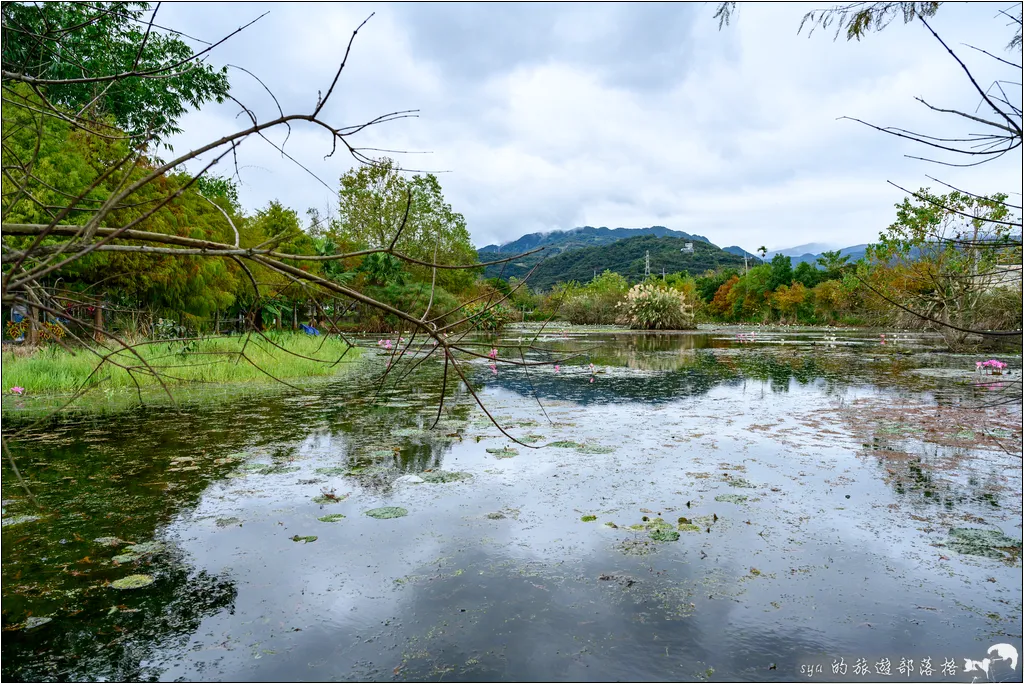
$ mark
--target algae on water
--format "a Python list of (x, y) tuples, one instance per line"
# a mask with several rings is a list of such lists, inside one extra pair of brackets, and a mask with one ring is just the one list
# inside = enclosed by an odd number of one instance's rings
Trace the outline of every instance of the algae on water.
[(944, 542), (947, 547), (961, 554), (974, 555), (997, 559), (1008, 559), (1020, 554), (1022, 542), (1009, 537), (997, 530), (973, 528), (950, 528), (948, 537)]
[(746, 501), (747, 497), (742, 495), (734, 494), (721, 494), (715, 497), (715, 501), (731, 503), (740, 504)]

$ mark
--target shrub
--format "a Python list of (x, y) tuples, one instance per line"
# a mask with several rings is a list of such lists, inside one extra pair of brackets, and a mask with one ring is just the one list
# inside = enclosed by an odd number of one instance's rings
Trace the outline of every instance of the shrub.
[(500, 304), (490, 305), (483, 301), (467, 306), (465, 311), (470, 323), (474, 329), (488, 331), (497, 331), (504, 327), (506, 323), (513, 320), (513, 313)]
[(623, 321), (633, 329), (684, 329), (693, 328), (693, 308), (687, 295), (680, 291), (662, 288), (650, 283), (642, 283), (630, 289), (620, 307), (624, 310)]

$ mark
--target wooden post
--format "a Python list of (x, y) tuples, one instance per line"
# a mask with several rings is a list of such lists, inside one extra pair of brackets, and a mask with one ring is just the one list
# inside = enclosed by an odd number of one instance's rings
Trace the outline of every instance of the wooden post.
[(298, 329), (297, 303), (293, 299), (292, 314), (293, 314), (292, 319), (292, 330), (294, 331)]
[(95, 341), (102, 342), (104, 338), (102, 332), (104, 323), (102, 302), (98, 302), (94, 308), (95, 312), (94, 325), (96, 329), (94, 336)]

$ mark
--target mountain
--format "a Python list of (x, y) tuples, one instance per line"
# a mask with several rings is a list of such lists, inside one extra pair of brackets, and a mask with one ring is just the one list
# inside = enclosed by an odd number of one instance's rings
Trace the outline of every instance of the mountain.
[[(687, 272), (695, 276), (722, 266), (732, 266), (742, 271), (744, 264), (743, 257), (725, 251), (705, 240), (651, 235), (641, 235), (616, 241), (610, 244), (578, 248), (563, 252), (540, 262), (529, 281), (532, 288), (546, 290), (558, 282), (577, 281), (584, 284), (605, 270), (617, 272), (632, 282), (636, 282), (644, 278), (646, 254), (650, 253), (650, 272), (658, 276), (662, 273)], [(752, 261), (748, 259), (750, 267), (761, 262), (756, 256)], [(685, 247), (692, 243), (692, 252)]]
[(723, 248), (722, 247), (723, 251), (742, 257), (745, 256), (749, 259), (751, 258), (756, 259), (760, 262), (760, 257), (746, 251), (738, 246), (732, 246)]
[(589, 247), (606, 246), (622, 240), (641, 236), (668, 237), (711, 244), (706, 237), (694, 235), (660, 226), (633, 229), (584, 226), (570, 230), (527, 234), (516, 240), (502, 245), (489, 245), (477, 251), (481, 262), (490, 261), (544, 247), (543, 251), (513, 262), (485, 267), (484, 277), (523, 277), (534, 265), (568, 251)]
[[(861, 244), (843, 248), (838, 250), (841, 256), (849, 256), (847, 263), (851, 264), (864, 257), (866, 253), (867, 244)], [(805, 253), (799, 255), (789, 254), (793, 266), (806, 261), (812, 265), (816, 265), (816, 261), (821, 255), (821, 253)], [(796, 247), (794, 249), (775, 253), (781, 253), (786, 254), (787, 251), (795, 251)], [(768, 261), (774, 253), (769, 252)]]
[(800, 245), (780, 250), (771, 250), (767, 252), (766, 259), (770, 261), (776, 254), (781, 254), (795, 258), (801, 258), (807, 255), (816, 255), (836, 249), (836, 245), (829, 243), (820, 243), (815, 242)]

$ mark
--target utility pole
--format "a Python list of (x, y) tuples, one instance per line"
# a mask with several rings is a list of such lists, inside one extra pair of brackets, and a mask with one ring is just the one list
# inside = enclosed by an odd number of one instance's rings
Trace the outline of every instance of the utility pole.
[(747, 256), (746, 252), (744, 250), (744, 261), (745, 269), (745, 273), (746, 275), (748, 271)]
[(650, 255), (647, 249), (645, 259), (645, 273), (644, 275), (645, 279), (650, 277)]

